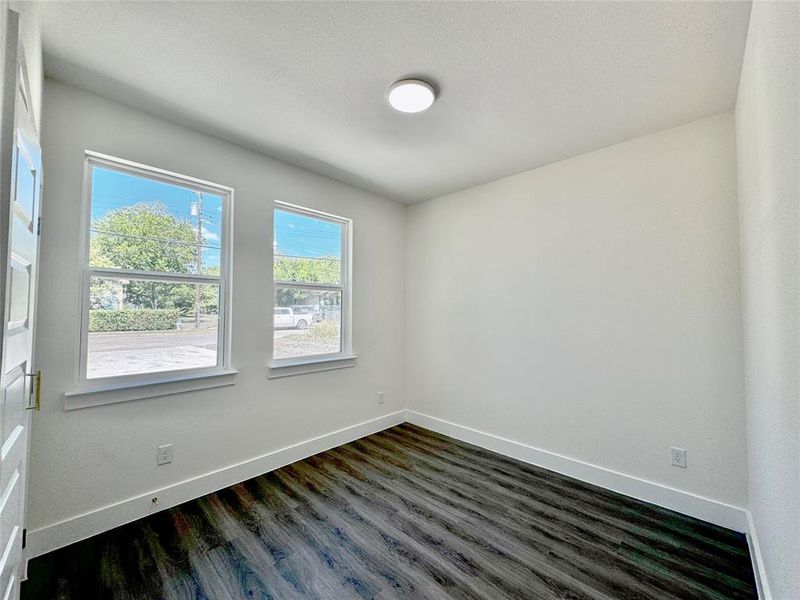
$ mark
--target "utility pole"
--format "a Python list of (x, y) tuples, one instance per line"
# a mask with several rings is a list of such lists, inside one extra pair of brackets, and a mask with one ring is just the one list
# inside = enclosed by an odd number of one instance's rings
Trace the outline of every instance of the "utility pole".
[[(196, 273), (200, 275), (202, 266), (202, 258), (203, 238), (202, 234), (203, 218), (202, 214), (203, 196), (203, 192), (194, 192), (197, 196), (197, 200), (193, 205), (193, 211), (196, 215), (197, 219), (196, 240)], [(200, 328), (201, 299), (201, 294), (200, 283), (195, 284), (195, 328)]]

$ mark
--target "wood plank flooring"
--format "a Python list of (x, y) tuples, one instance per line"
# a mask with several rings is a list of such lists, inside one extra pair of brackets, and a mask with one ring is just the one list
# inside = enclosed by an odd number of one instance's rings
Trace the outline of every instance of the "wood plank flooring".
[(441, 436), (406, 423), (32, 560), (22, 596), (25, 600), (274, 599), (536, 599), (721, 599), (756, 598), (745, 536)]

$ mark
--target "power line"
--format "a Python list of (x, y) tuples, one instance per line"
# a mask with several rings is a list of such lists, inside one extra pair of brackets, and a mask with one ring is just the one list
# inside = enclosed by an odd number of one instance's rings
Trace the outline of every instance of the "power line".
[[(196, 247), (197, 245), (196, 241), (194, 242), (185, 242), (177, 240), (173, 240), (166, 238), (161, 238), (121, 233), (101, 230), (94, 228), (90, 228), (90, 232), (100, 234), (133, 239), (142, 240), (164, 242), (170, 244), (189, 246)], [(202, 248), (207, 249), (215, 249), (220, 250), (222, 247), (210, 245), (203, 245)]]
[(287, 258), (294, 259), (311, 260), (315, 260), (331, 262), (341, 262), (341, 258), (321, 257), (313, 257), (293, 255), (276, 254), (274, 258)]

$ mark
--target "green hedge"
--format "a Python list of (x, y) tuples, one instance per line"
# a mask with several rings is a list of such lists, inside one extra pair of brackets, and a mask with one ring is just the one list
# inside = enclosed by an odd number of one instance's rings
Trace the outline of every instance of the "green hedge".
[(137, 309), (111, 310), (98, 309), (89, 311), (89, 332), (136, 331), (170, 330), (175, 329), (181, 313), (179, 309)]

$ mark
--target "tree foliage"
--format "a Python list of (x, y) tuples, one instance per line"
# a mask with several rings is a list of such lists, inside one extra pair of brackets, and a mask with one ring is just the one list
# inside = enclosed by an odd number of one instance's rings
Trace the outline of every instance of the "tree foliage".
[[(280, 281), (339, 284), (341, 276), (341, 261), (337, 258), (329, 256), (318, 258), (309, 258), (278, 255), (274, 256), (274, 281)], [(301, 303), (310, 296), (309, 291), (287, 288), (277, 288), (277, 306), (290, 306)]]
[[(90, 258), (95, 266), (109, 266), (137, 270), (179, 273), (190, 272), (196, 260), (196, 232), (191, 223), (177, 218), (169, 212), (163, 203), (153, 202), (123, 207), (110, 211), (92, 223), (93, 232)], [(106, 264), (96, 265), (95, 259)]]
[(146, 331), (167, 330), (175, 329), (180, 313), (179, 309), (154, 309), (116, 310), (108, 310), (99, 309), (90, 311), (88, 332)]
[[(189, 273), (194, 272), (197, 258), (197, 231), (189, 220), (182, 220), (171, 214), (162, 202), (141, 203), (112, 210), (93, 222), (90, 249), (90, 263), (96, 267), (111, 267), (154, 272)], [(178, 309), (182, 315), (190, 315), (194, 310), (196, 286), (191, 284), (175, 284), (147, 281), (129, 281), (122, 284), (115, 280), (94, 280), (91, 287), (92, 308)], [(216, 313), (218, 309), (217, 286), (203, 285), (201, 289), (201, 310), (206, 313)], [(207, 273), (219, 272), (218, 267), (206, 269)]]

